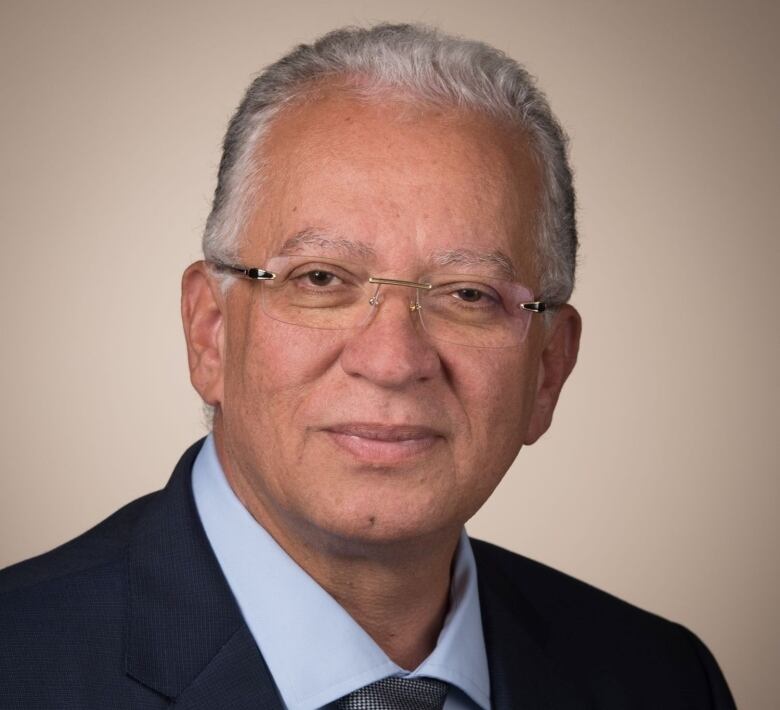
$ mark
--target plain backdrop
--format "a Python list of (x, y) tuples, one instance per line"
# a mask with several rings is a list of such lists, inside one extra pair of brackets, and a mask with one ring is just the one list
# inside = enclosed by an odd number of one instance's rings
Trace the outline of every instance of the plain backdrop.
[(552, 429), (538, 444), (523, 451), (493, 498), (468, 526), (471, 533), (527, 554), (694, 629), (716, 654), (742, 708), (776, 708), (780, 691), (778, 508), (778, 212), (778, 3), (765, 2), (393, 0), (156, 2), (2, 1), (0, 5), (0, 325), (2, 332), (0, 443), (0, 566), (40, 553), (88, 528), (134, 497), (163, 486), (182, 450), (205, 432), (199, 401), (189, 385), (178, 310), (179, 274), (199, 253), (199, 239), (212, 194), (225, 124), (254, 73), (292, 47), (339, 25), (389, 20), (422, 21), (496, 45), (524, 63), (539, 80), (572, 140), (583, 256), (574, 300), (585, 321), (580, 362), (562, 397)]

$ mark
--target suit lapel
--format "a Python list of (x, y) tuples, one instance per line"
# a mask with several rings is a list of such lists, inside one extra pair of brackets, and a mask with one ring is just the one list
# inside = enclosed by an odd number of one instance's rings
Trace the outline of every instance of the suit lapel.
[(547, 625), (519, 589), (481, 554), (477, 543), (473, 548), (477, 562), (480, 603), (491, 685), (491, 705), (494, 710), (583, 710), (592, 706), (559, 670), (545, 651)]
[(147, 510), (136, 526), (128, 552), (129, 611), (126, 638), (126, 672), (140, 683), (190, 709), (219, 707), (244, 708), (282, 708), (275, 685), (258, 649), (246, 626), (200, 524), (191, 490), (191, 468), (202, 442), (198, 442), (184, 454), (166, 488), (151, 500)]
[(247, 627), (243, 625), (217, 653), (211, 661), (189, 686), (176, 699), (176, 707), (185, 710), (212, 710), (216, 708), (229, 708), (233, 710), (284, 710), (269, 671)]

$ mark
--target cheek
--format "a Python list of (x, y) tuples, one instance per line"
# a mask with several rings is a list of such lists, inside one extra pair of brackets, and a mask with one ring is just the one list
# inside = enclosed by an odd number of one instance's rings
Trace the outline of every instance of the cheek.
[(238, 337), (231, 339), (226, 354), (227, 364), (223, 416), (233, 452), (248, 473), (248, 478), (256, 483), (253, 472), (260, 470), (286, 471), (286, 475), (264, 479), (264, 487), (277, 488), (294, 470), (305, 444), (305, 431), (300, 425), (306, 418), (304, 414), (310, 400), (316, 399), (317, 385), (336, 359), (340, 350), (339, 340), (335, 333), (300, 328), (277, 322), (262, 315)]
[(469, 366), (459, 368), (463, 373), (459, 382), (460, 399), (467, 417), (472, 441), (480, 455), (488, 458), (514, 456), (519, 448), (533, 408), (536, 373), (526, 358), (515, 352), (497, 351), (486, 355), (478, 364), (472, 361)]
[(478, 369), (472, 367), (461, 388), (461, 403), (468, 419), (469, 435), (461, 438), (456, 457), (456, 488), (460, 490), (466, 518), (471, 517), (491, 494), (515, 459), (525, 439), (533, 408), (535, 373), (530, 373), (526, 363), (519, 357), (502, 354), (493, 359), (486, 358)]
[(255, 324), (251, 335), (231, 366), (242, 373), (240, 383), (243, 389), (243, 399), (252, 399), (252, 408), (261, 407), (273, 417), (293, 413), (300, 406), (317, 382), (336, 362), (342, 346), (343, 337), (340, 333), (302, 328), (286, 324), (262, 316)]

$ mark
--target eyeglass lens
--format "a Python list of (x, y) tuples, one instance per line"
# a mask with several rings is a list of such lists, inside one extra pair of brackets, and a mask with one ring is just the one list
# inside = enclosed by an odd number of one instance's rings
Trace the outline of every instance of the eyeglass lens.
[(510, 347), (522, 342), (528, 330), (531, 314), (519, 305), (533, 299), (530, 290), (516, 283), (474, 274), (444, 274), (434, 273), (422, 278), (421, 283), (431, 284), (430, 288), (377, 284), (370, 284), (368, 271), (362, 266), (316, 257), (274, 257), (267, 267), (278, 275), (275, 280), (263, 283), (261, 299), (266, 314), (279, 321), (311, 328), (334, 330), (361, 328), (377, 315), (385, 298), (389, 297), (389, 289), (403, 288), (409, 290), (410, 311), (416, 311), (425, 330), (431, 337), (463, 345), (478, 347)]

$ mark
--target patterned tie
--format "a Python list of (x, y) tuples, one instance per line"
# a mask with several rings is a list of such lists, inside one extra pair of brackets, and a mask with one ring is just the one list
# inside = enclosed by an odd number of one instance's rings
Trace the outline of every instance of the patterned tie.
[(388, 677), (358, 689), (335, 702), (336, 710), (442, 710), (449, 685), (445, 682), (428, 678), (411, 678)]

